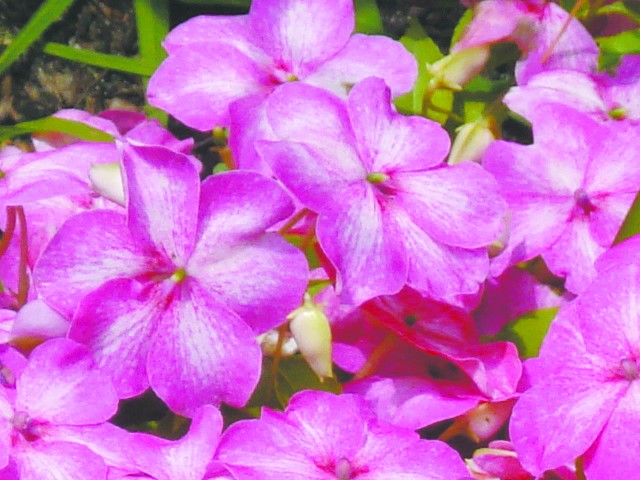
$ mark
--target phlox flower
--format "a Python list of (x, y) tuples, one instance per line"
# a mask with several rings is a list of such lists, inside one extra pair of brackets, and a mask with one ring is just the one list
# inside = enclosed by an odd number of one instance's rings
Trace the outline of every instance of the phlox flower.
[(486, 152), (482, 165), (497, 178), (509, 203), (510, 217), (510, 237), (506, 250), (494, 259), (492, 267), (495, 276), (506, 267), (541, 255), (552, 272), (561, 277), (566, 277), (566, 289), (579, 294), (595, 276), (594, 262), (612, 243), (640, 187), (640, 165), (637, 161), (637, 128), (627, 124), (601, 124), (580, 112), (561, 105), (539, 108), (533, 121), (534, 144), (526, 146), (497, 140)]
[(599, 480), (636, 478), (640, 463), (636, 454), (640, 447), (640, 440), (636, 434), (637, 426), (640, 419), (640, 326), (637, 300), (640, 293), (640, 273), (636, 264), (604, 272), (575, 300), (561, 309), (544, 342), (538, 359), (533, 359), (529, 369), (532, 387), (523, 394), (515, 405), (510, 426), (510, 436), (523, 466), (535, 476), (547, 470), (567, 464), (582, 455), (586, 476), (590, 480)]
[(483, 0), (474, 6), (474, 18), (467, 27), (459, 41), (451, 48), (453, 53), (466, 49), (498, 42), (511, 41), (516, 43), (525, 56), (516, 64), (515, 74), (518, 85), (524, 85), (539, 72), (562, 69), (591, 73), (597, 71), (599, 49), (592, 37), (581, 23), (555, 3), (544, 0)]
[(202, 404), (225, 402), (238, 406), (246, 403), (260, 376), (261, 352), (254, 336), (284, 322), (286, 314), (300, 304), (308, 272), (305, 256), (275, 233), (264, 232), (274, 223), (290, 215), (293, 207), (288, 195), (272, 180), (250, 172), (233, 172), (209, 177), (201, 186), (195, 159), (160, 147), (124, 146), (124, 172), (127, 189), (127, 216), (107, 210), (85, 212), (68, 220), (48, 245), (33, 273), (38, 291), (48, 304), (73, 320), (69, 337), (89, 346), (101, 370), (109, 372), (121, 397), (137, 396), (150, 386), (176, 413), (193, 414)]
[(457, 453), (442, 442), (422, 440), (411, 430), (395, 427), (378, 420), (363, 399), (353, 395), (335, 395), (318, 391), (302, 391), (292, 397), (284, 413), (264, 408), (260, 420), (246, 420), (235, 423), (223, 434), (217, 455), (218, 459), (227, 466), (238, 480), (378, 480), (394, 478), (410, 480), (460, 480), (468, 477), (467, 471)]
[(355, 24), (353, 0), (253, 0), (248, 15), (230, 16), (202, 16), (196, 17), (175, 28), (162, 43), (169, 55), (150, 79), (147, 94), (150, 103), (167, 111), (187, 125), (200, 130), (211, 130), (214, 126), (229, 126), (229, 106), (233, 101), (256, 95), (263, 98), (283, 83), (298, 81), (325, 88), (345, 97), (350, 86), (367, 77), (375, 75), (385, 78), (396, 95), (410, 91), (417, 75), (417, 66), (414, 58), (400, 43), (383, 36), (352, 35)]
[(299, 83), (284, 85), (270, 96), (266, 105), (268, 119), (279, 141), (260, 141), (256, 148), (285, 186), (311, 211), (318, 213), (316, 232), (321, 248), (337, 271), (336, 288), (343, 302), (357, 305), (379, 295), (397, 293), (406, 284), (429, 296), (454, 302), (459, 294), (475, 293), (488, 274), (487, 246), (497, 237), (503, 227), (504, 201), (493, 178), (478, 165), (469, 162), (449, 167), (444, 162), (450, 143), (447, 133), (439, 124), (421, 117), (406, 117), (392, 111), (389, 90), (381, 79), (369, 78), (353, 87), (346, 104), (329, 92)]
[(93, 369), (93, 361), (85, 348), (66, 339), (55, 339), (36, 348), (21, 371), (15, 372), (15, 390), (4, 387), (0, 389), (0, 473), (3, 479), (20, 480), (66, 479), (75, 480), (106, 479), (107, 467), (104, 459), (85, 445), (66, 438), (65, 430), (83, 431), (104, 424), (117, 410), (118, 400), (115, 390), (107, 377)]

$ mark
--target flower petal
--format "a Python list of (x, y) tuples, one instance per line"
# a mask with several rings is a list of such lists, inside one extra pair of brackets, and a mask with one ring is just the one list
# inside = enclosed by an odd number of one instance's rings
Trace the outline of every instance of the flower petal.
[(28, 446), (17, 456), (21, 480), (93, 480), (106, 478), (107, 468), (101, 458), (86, 447), (78, 444), (65, 442), (57, 442), (53, 443), (35, 443)]
[(346, 44), (355, 26), (355, 20), (353, 2), (349, 0), (334, 0), (328, 9), (325, 0), (283, 0), (276, 2), (268, 0), (253, 0), (249, 15), (256, 38), (256, 42), (270, 54), (276, 64), (299, 78), (303, 78), (316, 69), (318, 65), (334, 55)]
[(87, 346), (96, 360), (97, 368), (111, 377), (120, 398), (129, 398), (142, 393), (149, 385), (146, 372), (146, 362), (150, 344), (149, 339), (155, 330), (166, 301), (166, 294), (162, 285), (145, 287), (135, 280), (129, 279), (117, 279), (107, 283), (84, 298), (76, 311), (69, 337)]
[(398, 173), (393, 177), (399, 189), (398, 198), (412, 220), (435, 240), (447, 245), (468, 248), (474, 248), (486, 246), (498, 238), (504, 227), (503, 217), (506, 212), (506, 206), (495, 179), (477, 164), (470, 162), (466, 162), (459, 165), (434, 169), (424, 172)]
[(411, 171), (422, 170), (442, 163), (449, 150), (450, 140), (445, 130), (437, 123), (421, 117), (400, 115), (392, 111), (390, 92), (384, 81), (378, 78), (369, 78), (354, 86), (349, 95), (348, 104), (349, 117), (355, 134), (360, 157), (370, 172), (392, 173), (398, 171)]
[(178, 49), (161, 64), (149, 81), (147, 92), (149, 103), (170, 113), (188, 126), (203, 131), (210, 130), (217, 126), (228, 126), (229, 120), (228, 105), (237, 99), (260, 92), (269, 92), (274, 85), (268, 76), (266, 65), (259, 63), (235, 46), (225, 43), (218, 42), (203, 44), (199, 43)]
[(77, 305), (84, 296), (113, 278), (132, 277), (143, 273), (148, 269), (146, 256), (137, 246), (130, 233), (124, 216), (115, 212), (102, 210), (82, 213), (73, 217), (64, 224), (49, 244), (37, 263), (34, 274), (34, 282), (39, 293), (48, 304), (70, 319)]
[(153, 338), (147, 365), (147, 370), (151, 386), (173, 411), (185, 415), (193, 415), (203, 404), (224, 402), (236, 406), (243, 406), (249, 398), (259, 379), (261, 368), (261, 351), (252, 331), (237, 315), (221, 305), (195, 280), (187, 278), (170, 303)]
[(409, 53), (401, 43), (384, 36), (375, 36), (359, 34), (354, 34), (348, 41), (344, 48), (331, 58), (318, 67), (316, 71), (304, 79), (305, 83), (326, 89), (341, 97), (345, 98), (352, 86), (369, 77), (381, 77), (389, 87), (393, 98), (408, 92), (412, 89), (418, 73), (417, 64), (414, 56)]
[(97, 372), (89, 352), (85, 347), (66, 339), (52, 339), (37, 347), (32, 353), (26, 366), (17, 381), (16, 411), (25, 411), (30, 417), (40, 420), (71, 425), (78, 425), (105, 422), (117, 411), (118, 399), (115, 391), (109, 379)]
[(317, 226), (317, 236), (321, 247), (338, 272), (336, 290), (344, 303), (358, 305), (376, 296), (397, 293), (407, 281), (407, 262), (403, 246), (399, 241), (400, 233), (389, 220), (372, 189), (365, 185), (354, 186), (342, 200), (342, 210), (319, 215)]

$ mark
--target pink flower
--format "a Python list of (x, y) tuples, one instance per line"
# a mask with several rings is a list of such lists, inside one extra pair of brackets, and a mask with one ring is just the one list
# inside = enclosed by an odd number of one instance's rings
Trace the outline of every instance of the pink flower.
[(81, 431), (86, 428), (90, 429), (105, 423), (117, 410), (118, 400), (116, 393), (108, 378), (95, 371), (89, 353), (84, 347), (65, 339), (50, 340), (33, 351), (27, 364), (18, 376), (14, 392), (0, 387), (0, 465), (2, 478), (26, 480), (39, 480), (45, 478), (62, 478), (74, 480), (90, 480), (106, 478), (107, 466), (105, 461), (100, 455), (81, 443), (69, 439), (65, 434), (66, 429)]
[(352, 0), (333, 0), (329, 8), (325, 0), (253, 0), (248, 16), (199, 16), (177, 27), (165, 39), (164, 46), (169, 55), (152, 77), (147, 91), (150, 103), (167, 111), (189, 126), (201, 130), (209, 130), (218, 125), (229, 126), (229, 106), (233, 101), (254, 95), (265, 96), (282, 84), (296, 80), (324, 88), (345, 97), (350, 86), (365, 78), (374, 75), (385, 78), (396, 96), (411, 90), (417, 74), (417, 66), (414, 58), (399, 42), (380, 36), (352, 35), (355, 24)]
[(352, 395), (337, 395), (316, 391), (303, 391), (293, 396), (284, 414), (264, 407), (261, 419), (236, 422), (225, 432), (221, 440), (217, 458), (226, 465), (238, 480), (344, 480), (355, 478), (366, 480), (400, 478), (408, 480), (455, 480), (468, 478), (468, 473), (457, 453), (442, 442), (422, 440), (413, 431), (392, 426), (378, 420), (362, 398)]
[(347, 104), (328, 92), (299, 83), (283, 86), (267, 100), (267, 117), (279, 141), (262, 141), (256, 147), (280, 179), (306, 207), (319, 214), (316, 229), (321, 248), (338, 272), (336, 288), (343, 302), (358, 305), (378, 295), (397, 293), (405, 285), (436, 298), (455, 301), (457, 295), (476, 292), (488, 273), (487, 247), (501, 232), (505, 205), (494, 179), (478, 165), (469, 162), (451, 167), (443, 163), (450, 143), (447, 133), (436, 123), (421, 117), (406, 117), (392, 111), (389, 90), (381, 79), (369, 78), (352, 88)]
[(640, 314), (637, 301), (640, 294), (640, 273), (634, 264), (599, 275), (574, 302), (562, 307), (545, 340), (539, 356), (530, 369), (533, 387), (522, 395), (515, 406), (510, 426), (510, 435), (523, 466), (535, 475), (571, 462), (583, 455), (586, 477), (592, 480), (624, 479), (636, 477), (640, 464), (637, 453), (640, 448), (640, 439), (636, 434), (640, 413)]
[(128, 216), (105, 210), (85, 212), (66, 222), (41, 257), (34, 275), (39, 292), (48, 304), (74, 320), (69, 336), (89, 346), (102, 370), (110, 373), (121, 398), (138, 395), (150, 386), (176, 412), (191, 414), (203, 404), (223, 401), (237, 406), (246, 403), (260, 376), (261, 352), (254, 336), (282, 323), (287, 313), (299, 305), (306, 286), (307, 264), (303, 254), (276, 234), (264, 230), (291, 213), (293, 207), (287, 194), (272, 180), (253, 173), (233, 172), (209, 177), (202, 185), (193, 158), (159, 147), (125, 146), (124, 168), (128, 199)]
[(637, 129), (627, 124), (601, 124), (579, 112), (561, 105), (539, 109), (533, 121), (534, 144), (526, 146), (497, 140), (488, 150), (482, 164), (499, 181), (510, 208), (510, 237), (506, 250), (493, 260), (493, 274), (499, 274), (506, 267), (541, 255), (553, 273), (566, 279), (566, 289), (579, 294), (595, 276), (594, 262), (612, 243), (640, 187), (640, 165), (637, 161)]

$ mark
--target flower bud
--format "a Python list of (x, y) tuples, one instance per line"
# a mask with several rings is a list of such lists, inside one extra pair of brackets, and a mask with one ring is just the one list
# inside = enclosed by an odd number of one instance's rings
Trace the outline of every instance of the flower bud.
[(289, 328), (301, 353), (312, 369), (321, 379), (333, 377), (332, 364), (332, 355), (331, 332), (329, 321), (321, 307), (314, 303), (309, 295), (306, 293), (303, 305), (289, 314), (286, 318), (290, 321)]
[(97, 164), (90, 165), (89, 177), (93, 185), (94, 190), (101, 195), (121, 205), (125, 205), (125, 200), (124, 189), (119, 162), (111, 162), (113, 163)]
[(451, 90), (458, 91), (462, 90), (463, 86), (478, 74), (484, 67), (489, 57), (490, 50), (488, 46), (480, 46), (461, 50), (446, 56), (427, 67), (432, 76), (430, 88), (434, 89), (443, 87)]
[(457, 129), (457, 134), (452, 146), (448, 161), (449, 165), (455, 165), (467, 161), (479, 163), (489, 145), (496, 139), (495, 128), (495, 119), (492, 117), (483, 117), (476, 121), (464, 124)]
[(502, 427), (509, 417), (514, 403), (511, 399), (506, 401), (495, 403), (482, 403), (465, 414), (465, 418), (468, 426), (467, 434), (469, 437), (478, 441), (485, 441), (494, 436)]

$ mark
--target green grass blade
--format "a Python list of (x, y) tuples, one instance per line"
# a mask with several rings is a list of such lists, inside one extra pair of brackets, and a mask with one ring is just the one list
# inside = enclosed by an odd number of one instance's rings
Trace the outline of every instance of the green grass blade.
[(11, 66), (11, 64), (15, 61), (35, 42), (37, 41), (48, 27), (60, 18), (65, 11), (70, 7), (74, 0), (46, 0), (36, 12), (0, 56), (0, 76)]
[(354, 4), (356, 17), (356, 25), (355, 30), (358, 32), (368, 34), (384, 34), (384, 29), (380, 12), (375, 0), (355, 0)]
[(136, 20), (139, 49), (139, 54), (145, 63), (152, 65), (156, 68), (167, 55), (161, 45), (161, 43), (169, 32), (169, 4), (168, 0), (134, 0), (133, 3)]
[(53, 42), (49, 42), (43, 47), (43, 52), (55, 56), (69, 60), (94, 66), (109, 69), (116, 70), (137, 75), (150, 76), (156, 68), (152, 65), (148, 64), (137, 58), (131, 58), (95, 52), (89, 50), (77, 48)]
[(46, 117), (41, 119), (19, 123), (12, 126), (0, 126), (0, 141), (9, 139), (19, 135), (29, 134), (39, 132), (55, 132), (67, 134), (77, 137), (83, 140), (97, 142), (108, 142), (113, 141), (113, 137), (107, 133), (82, 123), (70, 120), (53, 117)]

